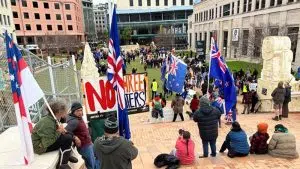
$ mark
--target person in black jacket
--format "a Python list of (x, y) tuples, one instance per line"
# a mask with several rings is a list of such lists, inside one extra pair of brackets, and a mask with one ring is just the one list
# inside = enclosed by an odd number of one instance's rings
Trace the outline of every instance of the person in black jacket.
[(208, 98), (204, 96), (200, 98), (200, 109), (198, 109), (194, 115), (193, 120), (198, 123), (199, 133), (200, 131), (200, 136), (202, 140), (203, 149), (204, 153), (202, 157), (201, 155), (200, 158), (203, 158), (208, 157), (208, 144), (210, 144), (211, 150), (211, 156), (214, 157), (216, 156), (216, 140), (218, 136), (218, 124), (221, 113), (218, 109), (211, 106)]
[(282, 112), (282, 117), (287, 118), (288, 118), (288, 116), (289, 110), (288, 105), (291, 100), (291, 86), (287, 83), (285, 83), (285, 98), (283, 103)]

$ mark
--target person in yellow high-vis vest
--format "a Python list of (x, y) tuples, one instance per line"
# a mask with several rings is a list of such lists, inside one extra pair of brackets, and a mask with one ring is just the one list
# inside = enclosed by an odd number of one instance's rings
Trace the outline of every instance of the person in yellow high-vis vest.
[(153, 99), (156, 95), (158, 87), (159, 87), (157, 81), (156, 83), (156, 79), (153, 79), (152, 83), (151, 84), (152, 95), (152, 99), (150, 100), (154, 100)]

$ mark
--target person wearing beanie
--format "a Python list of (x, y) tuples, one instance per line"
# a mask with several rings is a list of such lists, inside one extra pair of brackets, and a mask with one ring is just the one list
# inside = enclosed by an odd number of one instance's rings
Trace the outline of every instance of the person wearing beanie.
[(299, 157), (299, 155), (296, 149), (296, 139), (294, 135), (292, 133), (288, 132), (288, 129), (284, 126), (281, 124), (277, 124), (275, 127), (275, 129), (274, 134), (273, 134), (268, 146), (268, 154), (274, 157), (285, 158), (294, 159)]
[(268, 124), (264, 123), (259, 123), (257, 126), (258, 131), (251, 137), (250, 138), (250, 145), (251, 143), (250, 149), (250, 153), (253, 154), (267, 154), (268, 152), (268, 146), (267, 142), (269, 138), (269, 134), (267, 132), (268, 128)]
[(93, 146), (87, 125), (85, 123), (82, 118), (83, 114), (83, 108), (80, 102), (73, 102), (71, 106), (71, 113), (68, 115), (67, 120), (67, 124), (66, 129), (69, 133), (73, 134), (73, 139), (79, 153), (82, 157), (84, 159), (85, 163), (87, 169), (98, 169), (99, 167), (99, 163), (95, 158), (93, 148)]
[(124, 138), (119, 136), (118, 131), (118, 122), (117, 118), (113, 117), (110, 117), (105, 120), (104, 125), (105, 136), (104, 139), (99, 137), (95, 140), (94, 145), (94, 150), (97, 158), (101, 161), (100, 166), (101, 169), (132, 169), (132, 165), (131, 161), (137, 157), (138, 153), (138, 149), (134, 146), (132, 142)]
[(218, 124), (221, 113), (218, 109), (210, 105), (210, 102), (208, 98), (204, 96), (203, 95), (200, 99), (200, 109), (197, 110), (194, 115), (193, 118), (194, 121), (197, 122), (201, 139), (204, 153), (203, 151), (203, 156), (200, 156), (200, 158), (204, 158), (208, 157), (208, 144), (210, 144), (211, 152), (211, 156), (214, 157), (216, 156), (216, 140), (218, 136)]
[(249, 153), (249, 145), (247, 140), (247, 136), (245, 132), (242, 129), (240, 125), (237, 121), (236, 121), (232, 123), (232, 127), (230, 132), (227, 134), (226, 139), (223, 144), (220, 150), (221, 154), (222, 153), (227, 149), (228, 149), (228, 153), (227, 156), (231, 158), (238, 157), (243, 157), (248, 155)]

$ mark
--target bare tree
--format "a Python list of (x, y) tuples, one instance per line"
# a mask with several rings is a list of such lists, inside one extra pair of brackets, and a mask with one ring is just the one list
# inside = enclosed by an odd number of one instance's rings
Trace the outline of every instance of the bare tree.
[(175, 47), (175, 33), (170, 29), (164, 28), (161, 24), (159, 32), (156, 36), (154, 40), (155, 44), (160, 47), (164, 47), (168, 49), (171, 49)]

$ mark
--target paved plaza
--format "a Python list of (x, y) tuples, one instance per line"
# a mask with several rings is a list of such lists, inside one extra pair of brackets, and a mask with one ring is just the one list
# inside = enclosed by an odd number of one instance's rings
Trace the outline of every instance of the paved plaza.
[[(289, 168), (294, 169), (300, 169), (300, 159), (295, 160), (291, 160), (276, 158), (274, 158), (268, 155), (250, 155), (246, 157), (229, 159), (226, 153), (218, 153), (216, 158), (211, 157), (203, 159), (198, 158), (202, 153), (202, 146), (197, 125), (193, 120), (191, 120), (185, 115), (185, 122), (163, 123), (150, 124), (148, 121), (149, 117), (149, 113), (142, 113), (129, 116), (133, 143), (139, 148), (139, 155), (133, 162), (133, 169), (149, 169), (156, 168), (153, 163), (156, 156), (161, 153), (168, 153), (175, 147), (175, 143), (178, 136), (178, 130), (182, 128), (191, 132), (192, 138), (196, 145), (195, 150), (197, 157), (194, 165), (184, 166), (180, 167), (184, 169), (285, 169)], [(239, 114), (244, 109), (240, 103), (238, 106), (239, 115), (238, 113), (238, 120), (249, 137), (256, 132), (256, 127), (259, 122), (267, 122), (269, 125), (268, 133), (272, 136), (274, 130), (274, 126), (279, 123), (272, 120), (273, 114), (271, 113), (263, 113), (244, 115)], [(279, 122), (286, 126), (290, 132), (296, 135), (297, 141), (297, 149), (300, 153), (300, 113), (291, 113), (288, 119), (284, 119)], [(225, 125), (224, 117), (222, 117), (222, 125), (219, 131), (219, 136), (217, 140), (217, 150), (219, 150), (225, 138), (231, 127), (232, 126)]]

